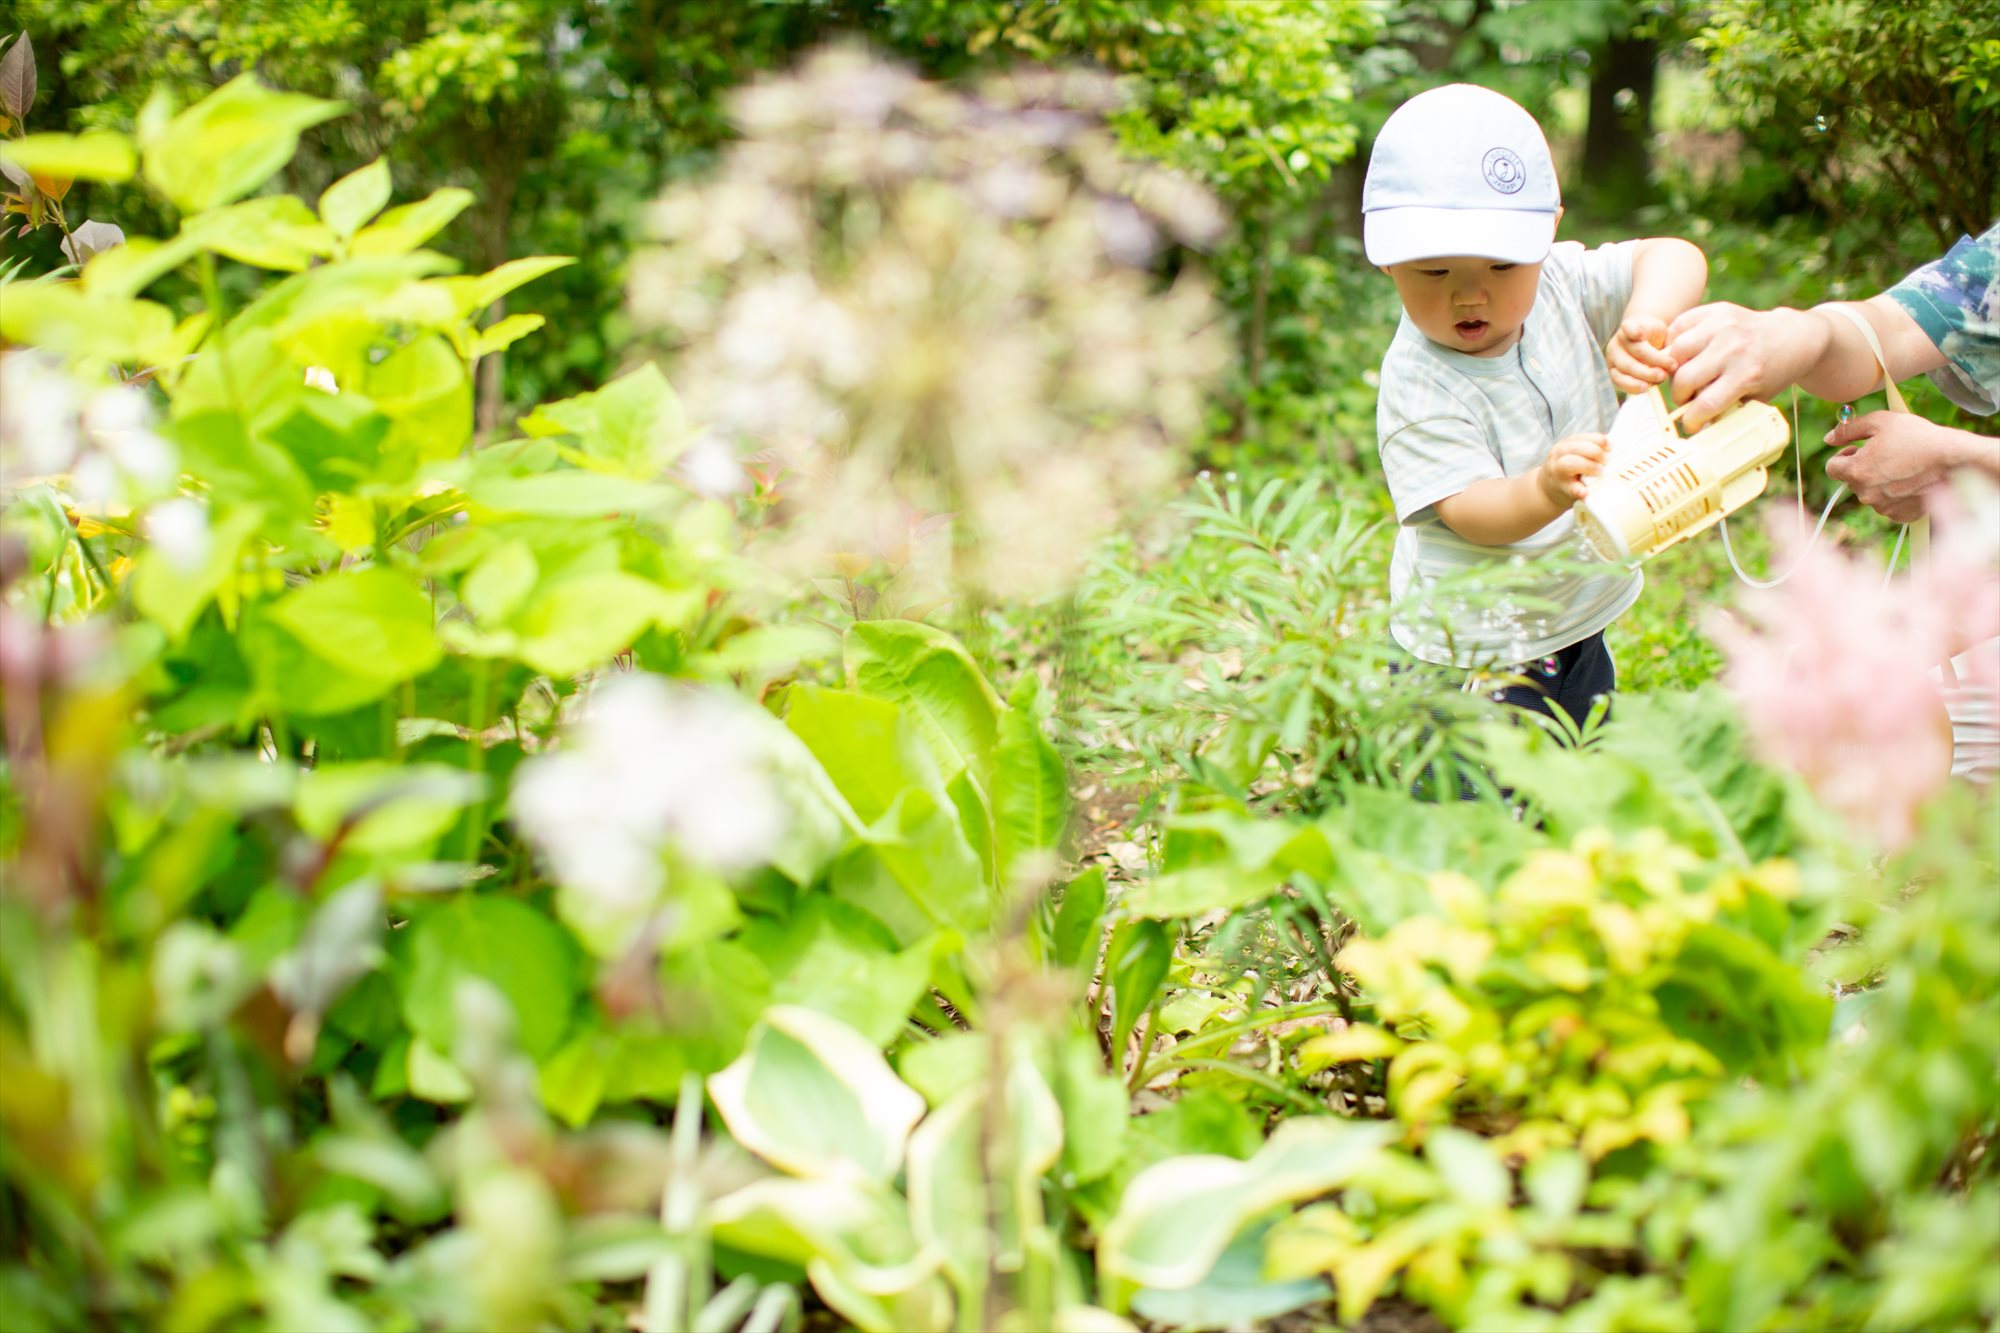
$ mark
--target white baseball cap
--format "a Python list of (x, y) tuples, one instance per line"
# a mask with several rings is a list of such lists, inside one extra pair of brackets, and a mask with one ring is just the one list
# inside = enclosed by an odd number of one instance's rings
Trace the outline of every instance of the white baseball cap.
[(1550, 151), (1540, 126), (1526, 110), (1502, 94), (1468, 84), (1453, 84), (1419, 94), (1393, 112), (1375, 141), (1363, 189), (1365, 255), (1371, 264), (1388, 265), (1417, 259), (1466, 255), (1517, 263), (1535, 263), (1547, 258), (1561, 197)]

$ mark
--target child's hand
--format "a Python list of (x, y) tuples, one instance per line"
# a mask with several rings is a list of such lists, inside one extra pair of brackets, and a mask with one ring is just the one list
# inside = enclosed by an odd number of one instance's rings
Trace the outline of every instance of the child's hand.
[(1560, 510), (1567, 510), (1574, 501), (1582, 499), (1587, 491), (1586, 478), (1600, 474), (1608, 451), (1608, 442), (1604, 434), (1580, 434), (1564, 438), (1555, 443), (1536, 474), (1542, 493)]
[(1675, 361), (1664, 350), (1669, 328), (1664, 321), (1645, 315), (1628, 315), (1606, 347), (1607, 366), (1614, 385), (1620, 392), (1629, 394), (1642, 392), (1650, 386), (1665, 382), (1677, 367)]

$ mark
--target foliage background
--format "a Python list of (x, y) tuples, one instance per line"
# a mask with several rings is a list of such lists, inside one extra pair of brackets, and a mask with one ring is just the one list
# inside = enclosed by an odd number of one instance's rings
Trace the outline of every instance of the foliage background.
[[(1373, 372), (1397, 311), (1358, 249), (1359, 176), (1373, 128), (1412, 91), (1456, 78), (1503, 88), (1545, 120), (1581, 238), (1685, 233), (1710, 254), (1711, 296), (1757, 306), (1868, 294), (2000, 209), (2000, 5), (1921, 0), (1893, 9), (1800, 0), (966, 1), (0, 1), (0, 33), (31, 32), (42, 77), (30, 130), (134, 129), (156, 85), (189, 104), (243, 74), (351, 109), (304, 115), (297, 150), (259, 199), (307, 202), (380, 158), (397, 204), (470, 192), (461, 222), (381, 242), (448, 311), (424, 322), (362, 281), (349, 234), (325, 241), (312, 283), (355, 325), (308, 344), (257, 263), (184, 262), (146, 289), (175, 315), (230, 314), (229, 345), (271, 351), (268, 412), (234, 415), (201, 346), (163, 424), (229, 558), (176, 578), (168, 542), (39, 490), (8, 510), (9, 878), (83, 892), (7, 898), (0, 1057), (6, 1308), (30, 1325), (321, 1326), (785, 1326), (810, 1302), (861, 1326), (1110, 1326), (1108, 1310), (1192, 1328), (1253, 1322), (1305, 1304), (1332, 1318), (1576, 1328), (1982, 1326), (2000, 1318), (1993, 1156), (1996, 962), (1991, 798), (1944, 797), (1898, 856), (1872, 861), (1794, 779), (1750, 761), (1700, 616), (1734, 595), (1715, 543), (1677, 549), (1614, 640), (1628, 699), (1581, 752), (1492, 727), (1481, 701), (1391, 666), (1380, 642), (1384, 499), (1372, 459)], [(969, 599), (932, 614), (966, 641), (886, 617), (935, 611), (904, 550), (786, 583), (740, 556), (791, 517), (762, 476), (732, 510), (687, 483), (698, 434), (626, 302), (662, 190), (728, 177), (728, 91), (846, 36), (947, 80), (1070, 63), (1118, 78), (1117, 143), (1206, 184), (1227, 223), (1193, 249), (1162, 246), (1151, 279), (1211, 274), (1233, 351), (1177, 455), (1183, 493), (1108, 541), (1073, 592), (1046, 601)], [(717, 702), (713, 714), (635, 699), (624, 716), (667, 751), (696, 737), (754, 761), (671, 785), (717, 831), (771, 783), (813, 830), (766, 865), (647, 842), (675, 888), (666, 944), (592, 884), (602, 846), (543, 846), (522, 779), (612, 658)], [(165, 238), (183, 219), (140, 181), (74, 184), (65, 209)], [(617, 833), (621, 736), (567, 735), (601, 775), (550, 827)], [(1469, 755), (1533, 815), (1408, 798)], [(327, 407), (291, 374), (303, 349), (337, 352), (349, 411)], [(48, 227), (6, 242), (29, 274), (63, 263)], [(487, 281), (433, 289), (428, 244)], [(1801, 499), (1826, 492), (1808, 452)]]

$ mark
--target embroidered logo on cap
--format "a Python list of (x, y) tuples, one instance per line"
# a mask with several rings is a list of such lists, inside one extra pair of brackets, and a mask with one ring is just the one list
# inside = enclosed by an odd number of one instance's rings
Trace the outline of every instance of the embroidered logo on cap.
[(1483, 177), (1491, 187), (1501, 193), (1511, 195), (1520, 191), (1526, 185), (1526, 169), (1523, 160), (1512, 150), (1502, 147), (1496, 147), (1487, 152), (1482, 162)]

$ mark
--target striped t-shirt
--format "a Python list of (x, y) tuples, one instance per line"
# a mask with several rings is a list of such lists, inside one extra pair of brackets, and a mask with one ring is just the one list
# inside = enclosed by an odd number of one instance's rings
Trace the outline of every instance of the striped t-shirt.
[(1567, 513), (1524, 540), (1502, 547), (1479, 547), (1456, 536), (1436, 518), (1434, 504), (1486, 479), (1516, 476), (1539, 467), (1554, 442), (1569, 435), (1607, 431), (1618, 406), (1602, 351), (1618, 327), (1631, 291), (1634, 242), (1587, 250), (1576, 242), (1553, 245), (1541, 272), (1536, 299), (1519, 341), (1498, 357), (1475, 357), (1432, 343), (1404, 316), (1382, 365), (1377, 429), (1383, 466), (1400, 525), (1391, 561), (1392, 633), (1405, 650), (1426, 661), (1463, 667), (1503, 667), (1549, 655), (1602, 629), (1638, 597), (1643, 578), (1620, 567), (1551, 576), (1526, 591), (1545, 606), (1496, 605), (1461, 611), (1421, 595), (1431, 582), (1455, 570), (1575, 544), (1573, 514)]

